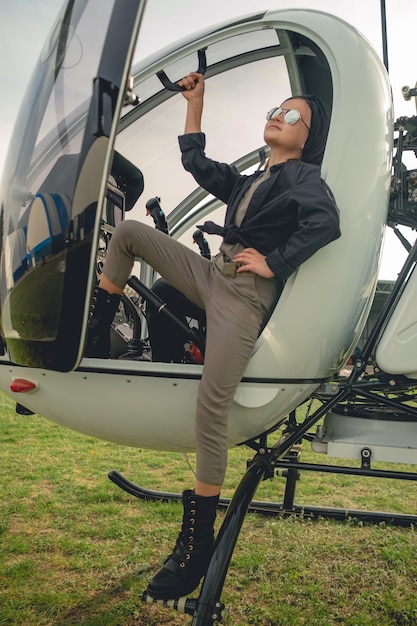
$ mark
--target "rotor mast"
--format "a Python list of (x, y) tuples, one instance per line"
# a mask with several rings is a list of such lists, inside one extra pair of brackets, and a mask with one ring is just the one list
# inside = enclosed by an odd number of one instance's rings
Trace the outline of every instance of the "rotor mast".
[(388, 51), (387, 30), (386, 7), (385, 0), (380, 0), (381, 12), (381, 22), (382, 36), (383, 58), (383, 62), (387, 72), (389, 71), (388, 60)]

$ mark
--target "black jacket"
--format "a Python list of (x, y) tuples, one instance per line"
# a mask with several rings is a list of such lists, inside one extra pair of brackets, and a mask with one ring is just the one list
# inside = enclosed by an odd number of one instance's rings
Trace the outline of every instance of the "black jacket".
[(235, 167), (209, 159), (205, 154), (205, 133), (192, 133), (178, 137), (184, 168), (191, 173), (198, 184), (227, 205), (224, 227), (219, 227), (211, 222), (206, 222), (204, 230), (209, 233), (222, 235), (226, 243), (240, 243), (245, 247), (252, 247), (266, 256), (266, 262), (276, 277), (284, 281), (305, 261), (321, 248), (340, 236), (339, 213), (333, 195), (325, 182), (321, 179), (319, 166), (297, 161), (291, 161), (271, 166), (271, 176), (258, 187), (249, 204), (246, 214), (240, 227), (233, 224), (235, 212), (243, 196), (261, 172), (247, 176), (239, 174)]

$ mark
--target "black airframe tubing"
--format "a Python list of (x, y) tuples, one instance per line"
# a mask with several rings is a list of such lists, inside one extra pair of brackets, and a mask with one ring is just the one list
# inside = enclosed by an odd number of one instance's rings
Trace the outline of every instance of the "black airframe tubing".
[(387, 72), (389, 71), (388, 54), (387, 30), (386, 7), (385, 0), (380, 0), (381, 12), (381, 21), (382, 37), (383, 57), (383, 61)]
[(281, 460), (274, 462), (274, 467), (278, 468), (291, 469), (302, 471), (315, 471), (325, 473), (330, 473), (361, 476), (379, 478), (383, 478), (417, 481), (417, 473), (392, 470), (380, 470), (363, 467), (355, 467), (335, 465), (298, 462), (294, 462)]
[[(417, 473), (392, 470), (381, 470), (362, 467), (358, 467), (311, 463), (299, 462), (293, 462), (285, 460), (274, 460), (272, 464), (275, 469), (278, 468), (289, 470), (306, 471), (314, 471), (324, 473), (343, 474), (367, 477), (382, 478), (417, 481)], [(162, 501), (166, 502), (175, 501), (182, 501), (182, 494), (176, 493), (150, 490), (137, 485), (127, 479), (116, 470), (111, 470), (108, 475), (110, 480), (115, 484), (131, 495), (146, 501)], [(253, 501), (249, 507), (250, 510), (258, 511), (262, 511), (264, 504), (267, 511), (271, 504), (259, 501)], [(220, 498), (219, 503), (219, 508), (226, 508), (230, 503), (230, 498)]]
[[(368, 391), (364, 389), (357, 389), (353, 385), (353, 391), (355, 391), (357, 397), (362, 397), (366, 399), (369, 399), (384, 406), (389, 407), (393, 409), (398, 411), (399, 409), (406, 410), (410, 414), (415, 417), (417, 417), (417, 409), (411, 406), (403, 404), (384, 396), (371, 391)], [(393, 387), (393, 392), (395, 392), (395, 387)], [(410, 378), (410, 384), (412, 381)], [(402, 421), (399, 418), (398, 421)]]
[(220, 598), (229, 565), (240, 530), (257, 487), (269, 470), (268, 459), (258, 454), (246, 472), (235, 492), (220, 529), (215, 544), (213, 555), (206, 573), (198, 600), (196, 613), (192, 621), (192, 626), (209, 626), (215, 621), (219, 621), (221, 610)]
[(405, 285), (413, 267), (417, 261), (417, 240), (413, 246), (398, 276), (391, 293), (388, 297), (384, 304), (365, 344), (360, 355), (356, 361), (361, 362), (358, 368), (355, 363), (349, 381), (354, 382), (361, 374), (364, 370), (367, 362), (373, 350), (380, 333), (389, 320), (396, 305), (399, 297)]

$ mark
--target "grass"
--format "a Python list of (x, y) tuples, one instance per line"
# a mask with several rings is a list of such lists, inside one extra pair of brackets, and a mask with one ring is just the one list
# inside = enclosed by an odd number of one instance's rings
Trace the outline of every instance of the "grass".
[[(0, 497), (0, 625), (27, 626), (150, 626), (189, 624), (192, 619), (157, 605), (143, 605), (139, 599), (149, 579), (171, 549), (179, 528), (181, 509), (178, 503), (144, 503), (120, 490), (107, 479), (107, 472), (114, 468), (145, 487), (178, 492), (192, 484), (194, 475), (181, 455), (128, 448), (82, 436), (38, 417), (15, 415), (13, 401), (0, 394), (0, 426), (2, 434)], [(417, 624), (417, 569), (415, 528), (368, 525), (350, 520), (344, 523), (322, 519), (314, 521), (296, 518), (269, 518), (250, 513), (246, 519), (233, 556), (222, 598), (226, 605), (222, 622), (227, 626), (336, 626), (404, 626)], [(304, 472), (297, 487), (297, 503), (412, 513), (416, 512), (416, 488), (412, 482)], [(252, 453), (243, 447), (231, 451), (224, 495), (231, 496)], [(279, 477), (261, 484), (255, 499), (282, 500), (284, 481)], [(310, 452), (307, 444), (303, 445), (302, 461), (330, 461)], [(390, 464), (389, 468), (410, 471), (410, 467)], [(219, 513), (216, 529), (225, 514)]]

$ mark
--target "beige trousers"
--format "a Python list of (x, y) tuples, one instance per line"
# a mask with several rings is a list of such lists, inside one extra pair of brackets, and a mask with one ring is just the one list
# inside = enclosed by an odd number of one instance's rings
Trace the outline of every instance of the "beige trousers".
[(249, 272), (238, 274), (234, 278), (224, 276), (213, 261), (209, 261), (169, 236), (143, 223), (127, 220), (119, 225), (111, 239), (103, 271), (107, 278), (122, 289), (130, 275), (135, 257), (139, 257), (149, 264), (174, 287), (180, 291), (192, 302), (206, 311), (207, 327), (205, 359), (201, 381), (199, 385), (195, 422), (195, 430), (197, 446), (197, 480), (214, 485), (222, 485), (227, 465), (227, 420), (236, 389), (243, 374), (263, 322), (277, 296), (277, 285), (275, 279), (266, 279)]

